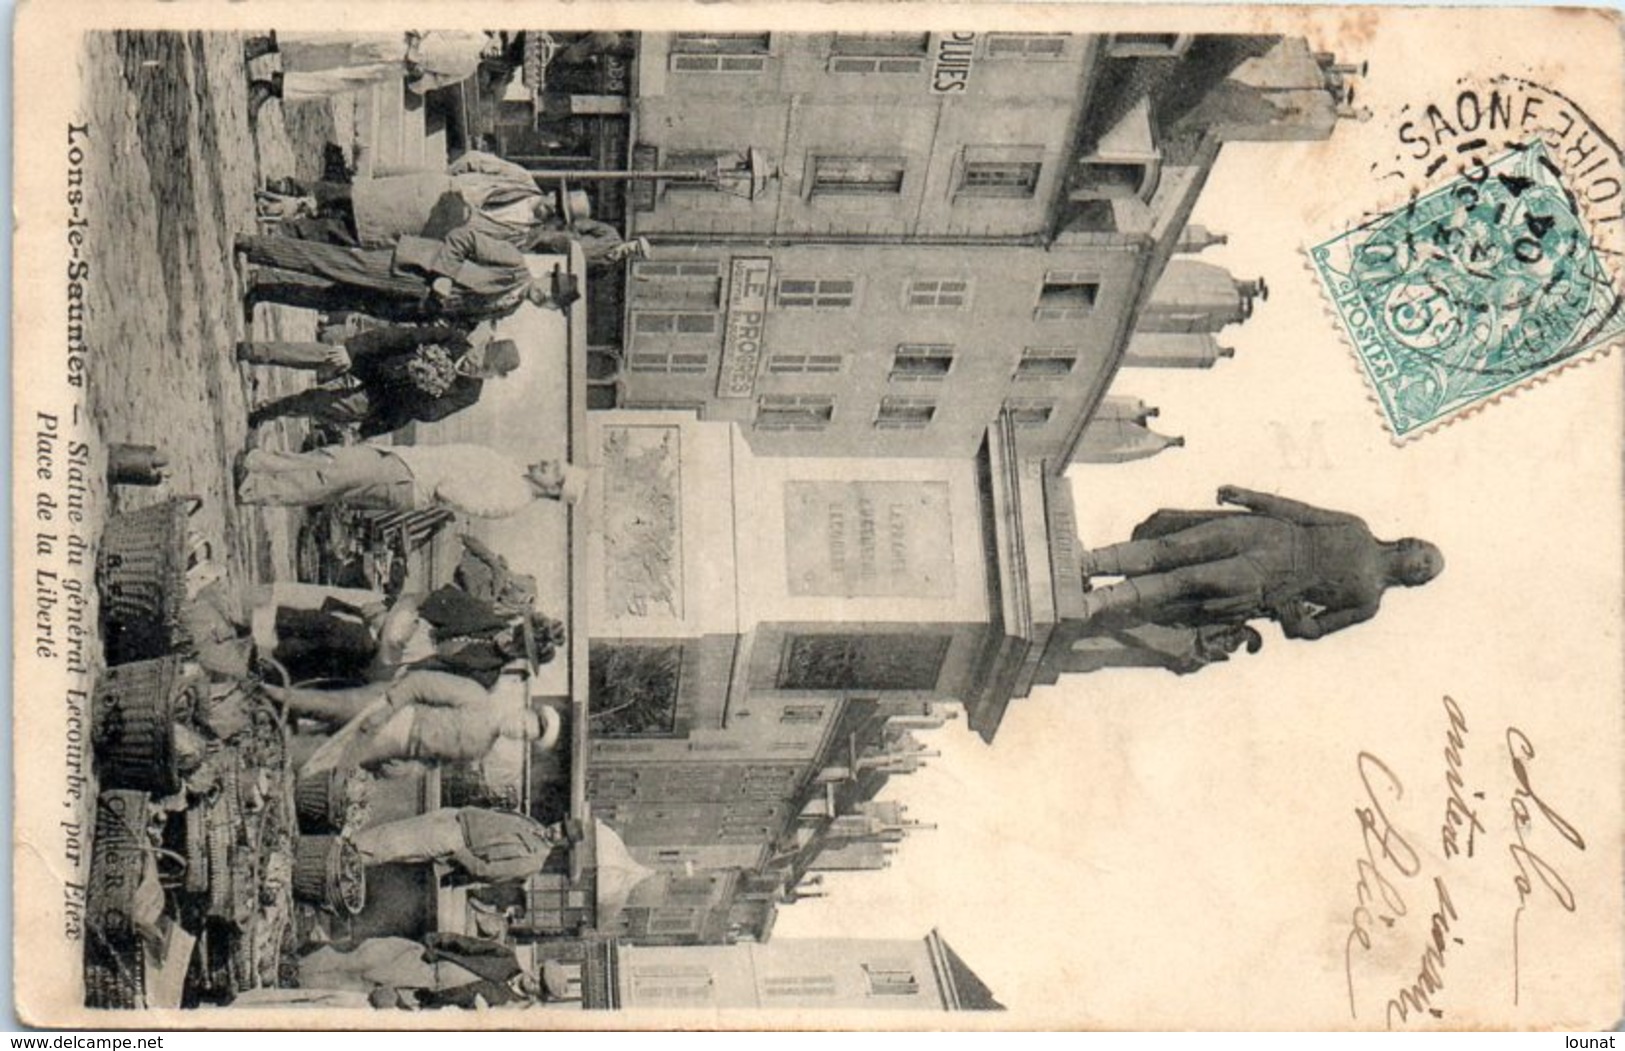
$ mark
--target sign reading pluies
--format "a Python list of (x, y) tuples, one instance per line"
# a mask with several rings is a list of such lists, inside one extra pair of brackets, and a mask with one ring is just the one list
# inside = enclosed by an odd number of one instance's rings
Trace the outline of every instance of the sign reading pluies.
[(722, 351), (718, 381), (718, 398), (748, 398), (753, 395), (762, 353), (762, 344), (771, 266), (771, 258), (741, 257), (731, 261)]
[(937, 34), (931, 75), (931, 92), (937, 94), (948, 94), (961, 93), (967, 90), (974, 59), (976, 34), (972, 32)]

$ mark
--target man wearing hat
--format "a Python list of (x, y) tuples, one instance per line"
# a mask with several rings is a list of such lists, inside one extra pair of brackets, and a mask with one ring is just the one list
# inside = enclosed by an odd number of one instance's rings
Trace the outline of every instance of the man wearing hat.
[(535, 225), (529, 239), (527, 250), (560, 254), (568, 253), (572, 242), (579, 243), (589, 268), (606, 267), (630, 258), (645, 258), (650, 252), (649, 240), (642, 237), (626, 240), (613, 226), (592, 218), (590, 199), (582, 190), (571, 190), (567, 193), (560, 192), (557, 207), (537, 208)]
[(478, 761), (503, 737), (528, 741), (547, 751), (556, 746), (562, 724), (558, 712), (550, 706), (533, 706), (517, 699), (521, 691), (489, 689), (470, 679), (443, 671), (413, 670), (393, 682), (336, 690), (265, 687), (267, 695), (298, 715), (345, 723), (361, 719), (344, 751), (343, 765), (372, 769), (390, 761), (405, 760), (435, 763)]
[(443, 507), (479, 518), (501, 518), (514, 515), (541, 499), (574, 503), (585, 489), (585, 471), (550, 459), (523, 465), (488, 447), (466, 444), (398, 445), (385, 449), (366, 444), (324, 447), (306, 452), (287, 452), (253, 448), (240, 458), (237, 496), (239, 503), (278, 506), (313, 506), (336, 502), (364, 508), (388, 510), (420, 510)]
[(615, 228), (591, 218), (589, 197), (579, 189), (561, 196), (541, 190), (530, 170), (493, 154), (470, 149), (441, 172), (418, 172), (359, 179), (349, 184), (318, 184), (315, 195), (305, 195), (303, 186), (283, 185), (297, 196), (262, 192), (261, 203), (301, 205), (300, 210), (322, 214), (285, 221), (279, 230), (292, 237), (360, 247), (392, 246), (405, 236), (441, 237), (462, 226), (529, 252), (567, 253), (571, 239), (581, 243), (589, 264), (596, 265), (648, 254), (647, 240), (624, 241)]
[(362, 438), (385, 435), (416, 421), (426, 423), (444, 419), (479, 402), (485, 379), (506, 376), (520, 365), (518, 347), (512, 340), (493, 340), (475, 348), (461, 330), (452, 326), (385, 326), (356, 333), (341, 345), (287, 342), (244, 342), (237, 345), (238, 360), (250, 363), (335, 372), (351, 377), (357, 385), (342, 389), (312, 388), (257, 407), (249, 416), (250, 427), (286, 416), (302, 416), (333, 424), (359, 424)]
[(471, 328), (480, 322), (504, 318), (526, 303), (546, 308), (559, 308), (549, 289), (536, 282), (520, 250), (510, 243), (464, 226), (447, 233), (442, 239), (402, 236), (392, 248), (349, 248), (286, 237), (239, 234), (235, 250), (259, 268), (250, 275), (243, 303), (249, 316), (259, 303), (273, 303), (316, 310), (355, 312), (398, 323), (449, 323)]
[(526, 815), (474, 807), (436, 809), (424, 814), (367, 827), (354, 835), (352, 841), (367, 864), (439, 862), (453, 865), (475, 881), (487, 882), (528, 878), (545, 867), (553, 851), (569, 842), (563, 827), (543, 825)]
[(531, 609), (518, 616), (450, 584), (424, 596), (405, 596), (398, 600), (380, 624), (374, 670), (387, 676), (404, 667), (432, 668), (470, 678), (489, 688), (507, 665), (525, 659), (533, 668), (550, 662), (566, 638), (563, 623)]
[(453, 570), (453, 583), (473, 597), (490, 602), (499, 612), (518, 612), (528, 610), (535, 604), (538, 588), (535, 576), (514, 571), (505, 558), (472, 534), (465, 533), (459, 536), (465, 551)]

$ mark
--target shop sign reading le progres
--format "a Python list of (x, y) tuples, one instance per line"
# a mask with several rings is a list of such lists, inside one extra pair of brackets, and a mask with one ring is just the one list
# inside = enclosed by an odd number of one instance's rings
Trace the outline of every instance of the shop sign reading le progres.
[(731, 398), (750, 398), (753, 394), (762, 352), (762, 344), (771, 262), (765, 257), (734, 258), (731, 263), (726, 317), (717, 396)]

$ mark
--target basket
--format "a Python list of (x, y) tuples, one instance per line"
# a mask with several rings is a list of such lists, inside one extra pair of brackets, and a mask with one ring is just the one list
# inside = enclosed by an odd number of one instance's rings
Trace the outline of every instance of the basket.
[(447, 807), (481, 807), (491, 809), (514, 809), (506, 793), (494, 789), (486, 783), (483, 771), (479, 763), (470, 761), (441, 764), (441, 805)]
[(139, 938), (130, 919), (136, 892), (142, 878), (148, 851), (145, 828), (148, 820), (148, 798), (143, 791), (115, 789), (102, 791), (97, 799), (89, 878), (86, 893), (86, 925), (116, 956), (140, 955)]
[(158, 657), (190, 645), (180, 624), (180, 609), (186, 598), (188, 519), (202, 505), (198, 497), (180, 497), (134, 512), (111, 516), (104, 529), (97, 559), (96, 581), (100, 597), (100, 623), (108, 665), (114, 665)]
[(202, 894), (208, 891), (210, 874), (207, 811), (202, 806), (194, 806), (185, 811), (185, 855), (187, 864), (184, 889), (189, 894)]
[(100, 940), (93, 933), (85, 949), (83, 973), (85, 989), (85, 1005), (90, 1008), (109, 1009), (137, 1009), (145, 1006), (145, 954), (138, 943), (128, 947), (117, 947)]
[(346, 810), (345, 779), (341, 771), (335, 768), (328, 768), (314, 773), (300, 776), (295, 784), (295, 803), (300, 831), (304, 833), (336, 833), (342, 830)]
[(353, 844), (334, 835), (301, 836), (296, 843), (292, 869), (292, 887), (295, 898), (335, 912), (352, 914), (359, 913), (365, 905), (365, 869)]
[(186, 717), (197, 700), (197, 691), (205, 682), (201, 673), (187, 673), (179, 656), (111, 667), (97, 686), (93, 704), (93, 734), (100, 784), (105, 788), (132, 789), (163, 795), (178, 791), (181, 781), (174, 744), (173, 726), (176, 719)]

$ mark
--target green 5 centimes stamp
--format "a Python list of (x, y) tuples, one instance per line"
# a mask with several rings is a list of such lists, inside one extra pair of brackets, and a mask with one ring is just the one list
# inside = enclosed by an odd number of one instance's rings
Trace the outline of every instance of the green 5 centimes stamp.
[(1309, 250), (1313, 266), (1347, 334), (1392, 433), (1398, 439), (1410, 438), (1536, 378), (1606, 348), (1625, 331), (1625, 305), (1558, 167), (1538, 140)]

